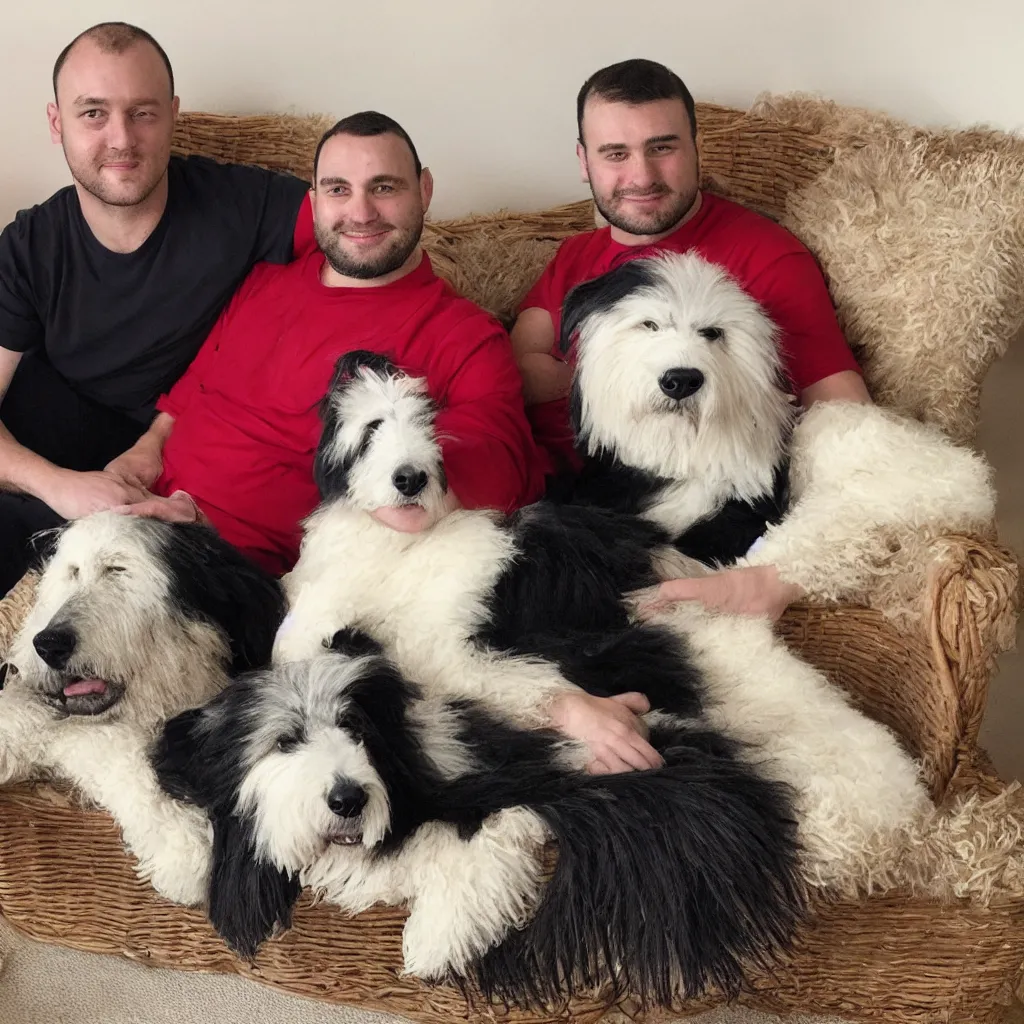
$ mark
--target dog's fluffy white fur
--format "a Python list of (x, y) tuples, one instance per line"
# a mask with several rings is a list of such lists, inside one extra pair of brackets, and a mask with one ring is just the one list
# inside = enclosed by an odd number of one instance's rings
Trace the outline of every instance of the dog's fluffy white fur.
[[(353, 625), (382, 642), (403, 673), (432, 693), (485, 699), (495, 711), (525, 724), (546, 724), (549, 699), (572, 686), (553, 662), (480, 648), (474, 640), (494, 615), (493, 596), (499, 578), (515, 560), (524, 558), (508, 526), (487, 512), (456, 512), (422, 533), (401, 535), (379, 524), (340, 486), (307, 521), (300, 560), (286, 583), (291, 609), (274, 645), (276, 662), (312, 657), (338, 629)], [(765, 771), (792, 785), (799, 795), (806, 876), (813, 884), (826, 885), (839, 878), (876, 831), (906, 823), (929, 805), (917, 767), (888, 729), (867, 719), (816, 671), (786, 649), (765, 621), (711, 616), (681, 606), (662, 618), (687, 640), (707, 681), (710, 719), (726, 734), (751, 743), (750, 754)], [(372, 442), (361, 447), (358, 459), (374, 460), (378, 455)], [(438, 461), (422, 465), (427, 473), (441, 473)]]
[(944, 534), (988, 532), (994, 520), (995, 498), (990, 468), (981, 456), (949, 439), (938, 430), (873, 405), (832, 401), (817, 403), (800, 417), (792, 438), (791, 507), (780, 523), (768, 526), (763, 540), (741, 564), (773, 564), (783, 580), (798, 584), (814, 599), (869, 604), (904, 619), (920, 616), (926, 569), (937, 560), (931, 545)]
[(578, 286), (564, 305), (562, 325), (562, 348), (577, 344), (572, 393), (573, 423), (580, 452), (593, 459), (611, 458), (625, 466), (639, 468), (661, 483), (640, 512), (676, 536), (730, 500), (752, 502), (773, 490), (775, 472), (784, 456), (795, 408), (785, 389), (776, 339), (777, 329), (758, 304), (721, 268), (690, 252), (628, 262), (613, 272)]
[[(0, 784), (47, 775), (70, 781), (84, 797), (109, 811), (121, 827), (125, 844), (137, 858), (139, 875), (170, 900), (194, 905), (205, 897), (210, 851), (208, 820), (198, 810), (170, 799), (160, 788), (148, 761), (148, 748), (163, 719), (204, 702), (226, 684), (238, 638), (215, 616), (180, 599), (178, 574), (195, 570), (187, 554), (200, 535), (158, 522), (104, 512), (72, 523), (61, 532), (38, 584), (35, 602), (12, 643), (5, 686), (0, 695)], [(258, 614), (259, 597), (237, 595), (238, 602), (260, 619), (269, 639), (277, 616)], [(281, 601), (275, 584), (264, 580), (264, 605)], [(205, 529), (218, 552), (228, 546)], [(234, 559), (225, 566), (226, 574), (236, 571)]]

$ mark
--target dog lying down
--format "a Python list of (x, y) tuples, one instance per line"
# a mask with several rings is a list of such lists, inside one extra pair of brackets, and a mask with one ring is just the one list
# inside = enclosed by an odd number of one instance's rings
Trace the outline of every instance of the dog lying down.
[[(586, 749), (547, 730), (524, 730), (473, 701), (431, 697), (403, 677), (371, 638), (349, 629), (332, 638), (334, 652), (240, 677), (202, 709), (188, 711), (167, 723), (154, 763), (165, 790), (210, 812), (215, 848), (209, 903), (210, 920), (232, 948), (250, 957), (278, 925), (286, 926), (302, 883), (354, 914), (378, 903), (407, 903), (410, 911), (403, 938), (406, 971), (430, 980), (474, 980), (487, 995), (523, 1005), (558, 1002), (575, 991), (607, 983), (644, 1001), (668, 1005), (674, 993), (699, 994), (712, 985), (733, 995), (750, 965), (768, 967), (787, 944), (806, 906), (798, 864), (797, 831), (790, 787), (763, 775), (746, 752), (700, 717), (700, 679), (677, 674), (686, 654), (665, 662), (666, 639), (658, 628), (642, 626), (626, 632), (596, 660), (627, 662), (638, 657), (663, 677), (649, 739), (666, 759), (660, 770), (598, 776), (585, 774)], [(540, 851), (548, 837), (559, 842), (554, 876), (542, 886)]]
[(11, 645), (0, 704), (0, 783), (47, 776), (71, 782), (83, 797), (110, 812), (121, 827), (124, 842), (138, 860), (137, 873), (168, 899), (192, 905), (205, 899), (210, 858), (209, 825), (203, 813), (168, 798), (157, 783), (147, 752), (164, 719), (205, 702), (227, 683), (229, 674), (266, 664), (285, 603), (279, 584), (206, 528), (101, 512), (74, 522), (54, 534), (33, 607)]
[[(595, 670), (593, 659), (631, 626), (629, 594), (655, 583), (654, 556), (669, 539), (664, 530), (644, 518), (590, 508), (539, 502), (506, 519), (484, 512), (461, 511), (439, 518), (446, 486), (439, 445), (433, 435), (432, 407), (421, 382), (402, 375), (379, 357), (353, 355), (342, 360), (327, 402), (315, 469), (324, 500), (307, 522), (299, 561), (286, 581), (290, 609), (275, 642), (275, 664), (314, 657), (338, 630), (352, 627), (377, 639), (405, 676), (421, 684), (429, 696), (480, 700), (495, 716), (526, 726), (548, 726), (547, 707), (553, 697), (578, 688), (600, 695), (638, 689), (658, 704), (657, 678), (640, 657)], [(824, 676), (789, 651), (766, 620), (712, 615), (682, 603), (661, 616), (662, 659), (677, 659), (681, 638), (685, 655), (677, 671), (697, 678), (707, 724), (743, 747), (763, 775), (791, 786), (795, 796), (804, 876), (811, 884), (849, 888), (861, 866), (861, 853), (877, 844), (877, 832), (898, 829), (929, 806), (916, 766), (889, 730), (858, 712)], [(418, 533), (400, 533), (379, 524), (370, 513), (378, 507), (416, 504), (436, 523)]]
[(570, 410), (583, 471), (557, 488), (557, 498), (638, 515), (664, 529), (692, 574), (729, 563), (775, 565), (781, 578), (819, 599), (868, 603), (904, 614), (906, 597), (923, 593), (922, 567), (934, 559), (928, 543), (945, 533), (986, 531), (994, 516), (994, 492), (985, 460), (932, 428), (876, 406), (842, 401), (819, 402), (798, 416), (785, 385), (774, 325), (756, 302), (720, 269), (692, 253), (634, 260), (571, 291), (564, 303), (560, 346), (575, 353)]

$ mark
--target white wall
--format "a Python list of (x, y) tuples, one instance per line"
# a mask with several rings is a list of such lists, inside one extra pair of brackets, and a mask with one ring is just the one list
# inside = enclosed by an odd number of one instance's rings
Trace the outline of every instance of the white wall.
[(635, 55), (664, 61), (682, 75), (697, 98), (745, 106), (762, 90), (818, 92), (843, 102), (875, 107), (923, 124), (987, 123), (1011, 130), (1024, 128), (1024, 3), (1019, 0), (865, 0), (709, 0), (343, 0), (295, 4), (287, 17), (281, 0), (129, 0), (116, 4), (87, 0), (3, 1), (0, 17), (0, 93), (4, 98), (0, 159), (0, 226), (18, 209), (42, 200), (69, 180), (59, 147), (49, 144), (45, 120), (53, 59), (77, 32), (100, 20), (128, 20), (154, 33), (172, 58), (183, 109), (246, 113), (267, 111), (322, 112), (337, 116), (373, 106), (395, 117), (409, 130), (437, 181), (433, 214), (441, 216), (506, 207), (528, 209), (583, 197), (573, 157), (575, 92), (587, 75), (600, 66)]

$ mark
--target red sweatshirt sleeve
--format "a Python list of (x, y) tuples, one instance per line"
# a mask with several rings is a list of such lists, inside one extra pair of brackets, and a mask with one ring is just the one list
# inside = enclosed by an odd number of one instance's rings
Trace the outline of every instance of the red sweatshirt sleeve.
[(818, 381), (845, 370), (862, 372), (843, 335), (822, 274), (813, 256), (807, 251), (788, 253), (771, 263), (748, 286), (750, 293), (760, 302), (779, 329), (778, 343), (785, 367), (797, 394)]
[(525, 413), (518, 370), (515, 364), (508, 335), (495, 320), (481, 313), (463, 321), (435, 346), (439, 356), (435, 370), (440, 388), (430, 387), (433, 394), (445, 394), (443, 407), (437, 416), (436, 427), (442, 441), (445, 470), (454, 493), (466, 508), (492, 508), (510, 512), (539, 498), (543, 492), (545, 464), (543, 455), (534, 442)]

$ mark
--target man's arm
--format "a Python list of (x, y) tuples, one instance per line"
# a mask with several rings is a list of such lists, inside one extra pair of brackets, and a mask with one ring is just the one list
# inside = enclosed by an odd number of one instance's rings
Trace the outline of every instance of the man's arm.
[(110, 462), (105, 468), (106, 472), (131, 485), (141, 488), (148, 489), (159, 477), (163, 469), (162, 458), (163, 448), (173, 429), (174, 419), (168, 412), (159, 412), (148, 429), (130, 449)]
[(511, 332), (513, 350), (522, 380), (525, 405), (535, 405), (560, 399), (568, 396), (571, 380), (571, 370), (568, 364), (552, 355), (555, 340), (553, 320), (548, 310), (537, 307), (531, 307), (522, 310)]
[[(36, 495), (42, 480), (57, 467), (18, 443), (0, 420), (0, 489)], [(2, 416), (2, 402), (24, 353), (0, 347), (0, 416)]]
[(843, 370), (813, 383), (801, 390), (799, 397), (802, 406), (808, 409), (814, 402), (839, 400), (872, 404), (872, 400), (860, 373), (852, 370)]
[(494, 508), (508, 511), (538, 498), (543, 491), (545, 462), (533, 439), (523, 405), (521, 382), (511, 352), (508, 336), (496, 321), (475, 316), (459, 325), (436, 349), (440, 357), (431, 374), (431, 390), (446, 397), (444, 407), (437, 416), (436, 429), (441, 438), (445, 467), (451, 486), (464, 508)]
[[(137, 499), (142, 496), (139, 488), (104, 472), (76, 472), (59, 467), (19, 444), (0, 421), (0, 489), (28, 494), (40, 499), (65, 519), (73, 519)], [(0, 348), (0, 415), (2, 415), (2, 401), (22, 357), (21, 353)]]

